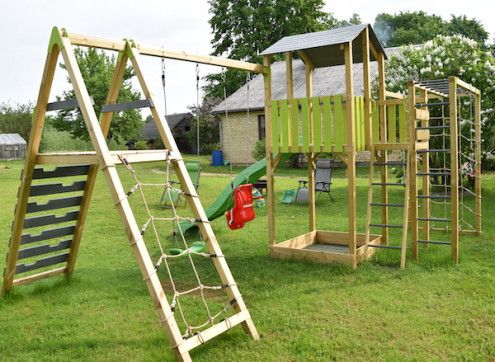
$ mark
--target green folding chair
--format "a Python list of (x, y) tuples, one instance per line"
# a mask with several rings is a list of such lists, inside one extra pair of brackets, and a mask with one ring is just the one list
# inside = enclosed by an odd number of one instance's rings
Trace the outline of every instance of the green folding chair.
[[(161, 197), (160, 204), (163, 207), (171, 207), (173, 204), (176, 208), (180, 205), (182, 193), (181, 191), (167, 188), (164, 191)], [(199, 161), (186, 161), (185, 165), (193, 184), (197, 191), (199, 187), (200, 176), (201, 170), (201, 166)], [(177, 181), (171, 181), (179, 187), (180, 183)]]

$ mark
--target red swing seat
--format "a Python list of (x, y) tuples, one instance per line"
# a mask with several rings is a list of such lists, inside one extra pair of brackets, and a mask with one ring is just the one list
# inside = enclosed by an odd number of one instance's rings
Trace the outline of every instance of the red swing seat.
[(234, 207), (226, 212), (226, 218), (229, 228), (233, 230), (241, 228), (248, 222), (255, 218), (253, 203), (252, 188), (252, 184), (243, 184), (234, 189)]

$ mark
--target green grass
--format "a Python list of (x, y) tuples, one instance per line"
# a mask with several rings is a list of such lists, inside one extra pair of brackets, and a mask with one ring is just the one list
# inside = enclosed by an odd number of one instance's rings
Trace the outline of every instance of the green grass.
[[(449, 248), (441, 246), (420, 249), (420, 262), (409, 262), (406, 271), (399, 270), (397, 251), (380, 251), (374, 260), (360, 265), (356, 270), (340, 265), (326, 265), (270, 259), (267, 252), (267, 225), (265, 209), (257, 209), (257, 218), (241, 230), (230, 231), (222, 218), (212, 224), (236, 280), (261, 336), (260, 342), (251, 341), (238, 327), (192, 352), (192, 357), (199, 361), (222, 360), (263, 361), (338, 360), (487, 360), (495, 355), (495, 220), (492, 208), (495, 201), (495, 174), (483, 176), (483, 235), (479, 237), (463, 236), (461, 240), (461, 263), (455, 266), (450, 263)], [(69, 281), (58, 277), (17, 288), (0, 303), (0, 355), (2, 360), (123, 360), (172, 360), (168, 344), (153, 311), (153, 307), (103, 177), (99, 175), (74, 275)], [(284, 171), (277, 181), (277, 237), (280, 241), (307, 231), (307, 208), (303, 206), (287, 206), (280, 203), (282, 189), (295, 188), (304, 171)], [(21, 168), (21, 162), (6, 162), (0, 166), (1, 197), (0, 222), (0, 256), (6, 253)], [(318, 228), (330, 230), (346, 230), (346, 182), (341, 171), (336, 171), (333, 186), (334, 204), (329, 204), (324, 194), (317, 205)], [(229, 181), (229, 175), (202, 176), (199, 192), (206, 207)], [(358, 210), (358, 229), (363, 231), (366, 208), (367, 178), (362, 177), (357, 180)], [(138, 174), (148, 181), (159, 182), (164, 176), (151, 171), (163, 168), (156, 164), (137, 165)], [(183, 265), (177, 265), (176, 281), (182, 286), (191, 284), (191, 271)], [(214, 283), (215, 277), (207, 261), (199, 261), (201, 275)], [(156, 207), (161, 191), (155, 188), (147, 194), (156, 213), (168, 213)], [(126, 190), (132, 185), (128, 172), (119, 168)], [(197, 308), (190, 313), (191, 319), (204, 318)], [(139, 222), (144, 221), (144, 212), (135, 210)], [(169, 232), (164, 229), (162, 234), (172, 246)], [(210, 297), (209, 302), (218, 306), (219, 297)], [(399, 223), (401, 215), (393, 214), (392, 219)], [(139, 203), (134, 195), (132, 200), (136, 210)], [(358, 175), (365, 175), (367, 170), (359, 170)], [(447, 236), (440, 234), (438, 239), (447, 240)], [(399, 193), (390, 196), (397, 200)], [(157, 248), (150, 243), (154, 254)]]

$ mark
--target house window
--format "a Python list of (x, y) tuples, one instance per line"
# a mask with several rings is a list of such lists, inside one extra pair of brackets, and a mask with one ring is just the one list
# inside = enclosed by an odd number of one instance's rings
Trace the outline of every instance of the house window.
[(265, 138), (265, 116), (263, 115), (259, 115), (258, 118), (258, 128), (259, 140), (264, 140)]

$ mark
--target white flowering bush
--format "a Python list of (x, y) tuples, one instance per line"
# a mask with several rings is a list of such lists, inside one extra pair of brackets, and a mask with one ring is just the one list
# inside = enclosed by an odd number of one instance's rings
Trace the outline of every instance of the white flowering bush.
[(480, 89), (482, 93), (482, 150), (484, 159), (494, 154), (495, 145), (495, 111), (495, 58), (490, 51), (484, 49), (476, 42), (460, 35), (446, 36), (440, 35), (420, 46), (405, 46), (397, 53), (392, 55), (387, 65), (387, 89), (394, 91), (406, 92), (408, 81), (415, 80), (445, 79), (451, 76), (456, 76)]

